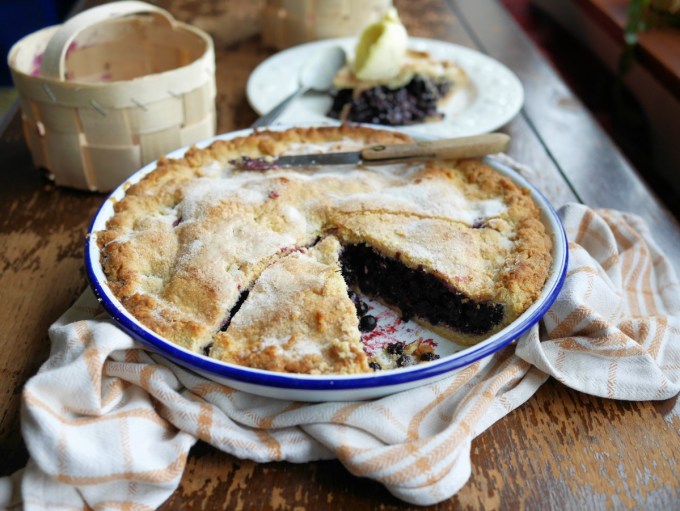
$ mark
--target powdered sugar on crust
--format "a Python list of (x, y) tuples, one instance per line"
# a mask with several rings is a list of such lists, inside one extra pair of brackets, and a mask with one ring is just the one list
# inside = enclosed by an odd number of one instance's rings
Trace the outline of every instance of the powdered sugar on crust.
[(501, 215), (507, 211), (507, 206), (499, 198), (487, 199), (473, 199), (465, 195), (462, 190), (452, 185), (448, 186), (440, 181), (427, 181), (416, 184), (403, 184), (384, 188), (377, 193), (368, 193), (356, 194), (336, 198), (336, 205), (339, 210), (349, 212), (360, 210), (389, 211), (397, 211), (427, 217), (436, 217), (465, 223), (470, 226), (477, 222), (481, 222)]

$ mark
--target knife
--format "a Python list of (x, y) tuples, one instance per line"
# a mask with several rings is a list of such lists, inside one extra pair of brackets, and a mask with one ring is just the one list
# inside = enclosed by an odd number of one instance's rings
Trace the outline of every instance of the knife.
[(491, 133), (479, 135), (446, 139), (421, 141), (409, 143), (378, 145), (370, 146), (357, 151), (294, 155), (287, 155), (274, 158), (253, 158), (243, 157), (239, 160), (232, 160), (231, 163), (240, 170), (265, 170), (284, 167), (304, 167), (328, 165), (351, 165), (396, 163), (416, 160), (473, 158), (504, 151), (508, 146), (510, 139), (508, 135), (501, 133)]

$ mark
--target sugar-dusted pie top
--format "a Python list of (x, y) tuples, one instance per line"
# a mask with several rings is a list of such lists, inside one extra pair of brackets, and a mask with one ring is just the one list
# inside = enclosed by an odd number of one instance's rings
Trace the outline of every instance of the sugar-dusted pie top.
[[(346, 246), (365, 245), (413, 270), (428, 272), (470, 300), (503, 305), (502, 327), (518, 317), (538, 296), (549, 272), (551, 242), (528, 191), (478, 160), (425, 162), (353, 167), (347, 166), (247, 171), (235, 170), (233, 162), (242, 156), (257, 157), (296, 153), (347, 150), (378, 143), (391, 143), (408, 140), (404, 134), (352, 126), (260, 131), (250, 136), (214, 142), (208, 149), (192, 149), (180, 160), (162, 159), (155, 170), (125, 192), (105, 230), (96, 233), (103, 267), (112, 292), (138, 320), (157, 333), (182, 346), (233, 363), (277, 371), (312, 373), (352, 373), (369, 371), (355, 312), (343, 279), (340, 255)], [(479, 337), (450, 332), (460, 342), (476, 342)]]

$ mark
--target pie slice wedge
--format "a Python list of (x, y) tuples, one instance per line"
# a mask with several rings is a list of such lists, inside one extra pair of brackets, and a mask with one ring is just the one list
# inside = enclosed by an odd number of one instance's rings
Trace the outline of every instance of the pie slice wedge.
[(355, 306), (348, 294), (348, 290), (340, 270), (339, 257), (341, 247), (336, 237), (328, 236), (311, 248), (295, 249), (266, 268), (248, 293), (247, 298), (233, 316), (226, 330), (216, 335), (209, 356), (227, 362), (272, 371), (311, 374), (347, 374), (369, 372), (368, 360), (362, 346)]

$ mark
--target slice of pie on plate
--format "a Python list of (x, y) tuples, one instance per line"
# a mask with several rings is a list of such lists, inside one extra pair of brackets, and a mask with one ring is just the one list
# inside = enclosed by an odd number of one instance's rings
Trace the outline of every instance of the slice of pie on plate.
[(368, 81), (357, 78), (350, 66), (343, 67), (333, 79), (333, 101), (327, 116), (344, 121), (361, 122), (392, 126), (399, 126), (440, 120), (444, 117), (440, 110), (468, 80), (467, 73), (453, 61), (436, 59), (426, 52), (422, 51), (408, 50), (398, 73), (390, 78)]

